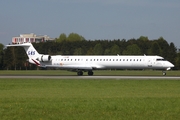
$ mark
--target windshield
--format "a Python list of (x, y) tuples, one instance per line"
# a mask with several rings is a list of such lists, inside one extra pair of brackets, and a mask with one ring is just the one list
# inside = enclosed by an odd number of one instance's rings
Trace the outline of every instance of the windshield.
[(156, 61), (167, 61), (164, 59), (156, 59)]

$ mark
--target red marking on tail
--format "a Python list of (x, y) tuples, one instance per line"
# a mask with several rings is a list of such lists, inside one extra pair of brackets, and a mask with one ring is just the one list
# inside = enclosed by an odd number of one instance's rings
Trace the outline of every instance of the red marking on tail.
[(40, 66), (40, 64), (36, 61), (32, 59), (34, 63), (38, 66)]

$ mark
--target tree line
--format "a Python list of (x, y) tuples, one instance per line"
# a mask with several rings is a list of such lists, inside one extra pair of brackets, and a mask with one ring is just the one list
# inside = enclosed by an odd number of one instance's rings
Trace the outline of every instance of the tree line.
[[(163, 57), (174, 64), (176, 66), (172, 69), (179, 70), (180, 68), (180, 52), (175, 46), (173, 42), (169, 43), (162, 37), (159, 38), (154, 40), (149, 40), (148, 37), (142, 36), (137, 39), (131, 39), (127, 40), (125, 39), (119, 40), (121, 39), (107, 40), (85, 40), (85, 38), (75, 33), (72, 33), (67, 36), (63, 33), (57, 38), (53, 41), (51, 42), (33, 43), (34, 47), (36, 48), (38, 52), (42, 54), (55, 55), (109, 55), (158, 55)], [(3, 70), (12, 70), (41, 69), (43, 68), (39, 68), (35, 65), (29, 64), (27, 60), (28, 58), (23, 48), (21, 47), (9, 47), (7, 48), (3, 46), (5, 45), (0, 44), (0, 69)]]

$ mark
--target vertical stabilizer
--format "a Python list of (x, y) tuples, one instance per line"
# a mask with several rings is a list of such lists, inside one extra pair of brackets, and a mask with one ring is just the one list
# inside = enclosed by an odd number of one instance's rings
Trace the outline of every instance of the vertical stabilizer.
[(36, 50), (31, 43), (26, 43), (22, 44), (18, 44), (6, 45), (8, 47), (12, 47), (19, 46), (23, 47), (26, 52), (27, 55), (29, 59), (29, 62), (35, 64), (39, 66), (40, 64), (38, 60), (37, 62), (37, 60), (40, 55)]

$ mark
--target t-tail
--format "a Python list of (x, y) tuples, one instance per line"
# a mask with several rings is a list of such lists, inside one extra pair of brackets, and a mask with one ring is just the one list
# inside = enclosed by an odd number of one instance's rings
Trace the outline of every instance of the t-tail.
[(29, 59), (28, 61), (33, 64), (36, 64), (37, 66), (41, 66), (41, 62), (51, 61), (49, 60), (51, 60), (51, 56), (47, 55), (43, 55), (38, 53), (31, 43), (26, 43), (22, 44), (19, 44), (7, 45), (7, 47), (14, 46), (19, 46), (23, 47), (26, 52), (27, 55)]

